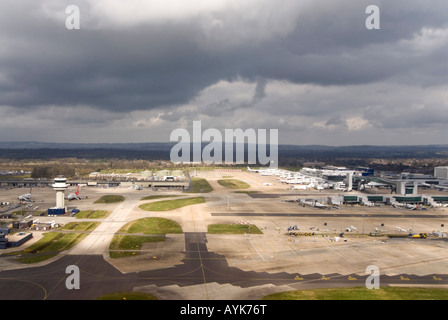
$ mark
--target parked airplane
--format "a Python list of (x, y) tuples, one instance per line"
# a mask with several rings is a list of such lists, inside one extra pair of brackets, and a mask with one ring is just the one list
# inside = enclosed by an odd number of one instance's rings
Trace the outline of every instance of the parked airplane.
[(314, 207), (312, 206), (314, 206), (314, 202), (312, 201), (299, 199), (299, 205), (300, 203), (303, 207), (308, 206)]
[(331, 209), (331, 207), (327, 205), (320, 203), (316, 201), (314, 205), (316, 207), (320, 209)]
[(248, 166), (247, 167), (248, 171), (251, 172), (258, 172), (256, 173), (260, 172), (260, 170), (252, 169)]
[(293, 185), (289, 188), (292, 190), (306, 190), (311, 187), (310, 186), (310, 185)]
[(81, 198), (79, 196), (79, 186), (78, 184), (77, 191), (74, 193), (72, 193), (68, 195), (67, 199), (70, 200), (80, 200)]
[(346, 228), (347, 233), (348, 232), (355, 231), (357, 230), (357, 228), (351, 225), (351, 226)]
[(303, 207), (307, 206), (315, 207), (321, 209), (331, 209), (331, 207), (327, 205), (317, 202), (319, 201), (313, 200), (304, 200), (300, 199), (299, 202)]
[(18, 196), (18, 200), (23, 201), (31, 201), (31, 193), (26, 193), (28, 194), (24, 194), (20, 196)]
[(406, 230), (400, 227), (396, 227), (396, 229), (400, 232), (408, 232)]

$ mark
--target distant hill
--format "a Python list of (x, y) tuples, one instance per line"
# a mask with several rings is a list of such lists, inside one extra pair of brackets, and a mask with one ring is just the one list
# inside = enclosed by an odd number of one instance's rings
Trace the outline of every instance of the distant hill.
[(35, 142), (0, 142), (0, 149), (109, 149), (132, 150), (170, 150), (175, 143), (57, 143)]
[[(57, 143), (30, 142), (0, 142), (0, 158), (7, 159), (33, 159), (66, 158), (72, 157), (91, 159), (117, 158), (124, 159), (152, 159), (169, 160), (171, 148), (177, 143)], [(389, 159), (396, 158), (448, 158), (448, 145), (426, 145), (404, 146), (373, 146), (369, 145), (347, 146), (303, 145), (278, 145), (280, 162), (285, 159), (293, 159), (307, 161), (321, 161), (330, 162), (334, 159), (342, 158), (347, 159), (356, 159), (379, 158)], [(204, 147), (209, 143), (203, 143)]]

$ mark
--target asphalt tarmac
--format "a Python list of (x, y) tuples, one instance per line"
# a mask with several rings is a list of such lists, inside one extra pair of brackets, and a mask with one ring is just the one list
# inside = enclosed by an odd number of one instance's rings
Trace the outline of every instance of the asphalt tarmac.
[[(323, 275), (318, 273), (302, 275), (283, 272), (275, 273), (244, 271), (234, 267), (229, 267), (224, 256), (208, 251), (206, 233), (192, 233), (185, 233), (185, 257), (179, 265), (162, 269), (123, 274), (105, 261), (102, 255), (65, 255), (48, 265), (0, 272), (0, 286), (2, 294), (1, 300), (91, 300), (106, 294), (115, 292), (132, 291), (136, 287), (151, 285), (161, 287), (175, 284), (179, 286), (206, 285), (210, 283), (229, 284), (245, 288), (269, 284), (278, 285), (288, 285), (296, 289), (307, 289), (325, 287), (342, 287), (365, 286), (366, 280), (368, 276), (332, 274)], [(445, 275), (432, 274), (423, 276), (403, 274), (390, 276), (380, 275), (380, 285), (384, 286), (396, 284), (429, 285), (448, 285), (448, 280)], [(72, 274), (66, 272), (66, 268), (71, 265), (76, 265), (80, 271), (80, 289), (68, 289), (65, 282)]]

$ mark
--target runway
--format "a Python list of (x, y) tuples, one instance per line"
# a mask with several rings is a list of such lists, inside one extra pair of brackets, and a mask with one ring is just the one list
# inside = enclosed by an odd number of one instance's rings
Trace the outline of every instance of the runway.
[[(64, 255), (57, 260), (44, 266), (12, 270), (0, 272), (0, 287), (5, 294), (2, 299), (15, 300), (90, 300), (112, 292), (132, 291), (137, 287), (153, 285), (160, 287), (176, 285), (181, 287), (203, 285), (204, 300), (212, 299), (207, 290), (209, 284), (213, 283), (224, 284), (230, 284), (235, 287), (246, 288), (270, 284), (277, 286), (286, 285), (296, 289), (305, 289), (325, 287), (341, 287), (364, 286), (368, 275), (318, 274), (293, 274), (284, 272), (276, 273), (245, 271), (229, 266), (224, 256), (208, 251), (207, 244), (207, 233), (185, 233), (185, 257), (181, 264), (162, 269), (123, 274), (105, 261), (102, 255)], [(380, 280), (381, 286), (398, 284), (415, 285), (448, 285), (448, 276), (432, 274), (423, 276), (403, 274), (390, 276), (381, 275)], [(80, 289), (67, 289), (65, 282), (68, 276), (65, 269), (70, 265), (77, 265), (80, 270)]]
[(240, 213), (236, 212), (226, 212), (222, 213), (211, 213), (211, 215), (216, 217), (225, 216), (231, 216), (246, 217), (250, 216), (255, 217), (308, 217), (323, 218), (327, 217), (344, 218), (361, 218), (365, 217), (376, 218), (395, 218), (418, 219), (432, 219), (437, 218), (441, 219), (448, 218), (448, 215), (422, 214), (374, 214), (340, 213), (323, 213), (319, 212), (313, 213), (286, 213), (282, 212), (276, 213), (267, 213), (263, 212), (259, 213), (249, 212)]

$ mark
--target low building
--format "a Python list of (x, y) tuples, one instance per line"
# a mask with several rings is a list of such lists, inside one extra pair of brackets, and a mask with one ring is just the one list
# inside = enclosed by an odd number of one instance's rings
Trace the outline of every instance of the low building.
[(30, 220), (24, 220), (20, 221), (14, 221), (12, 224), (14, 229), (23, 229), (28, 228), (34, 223)]
[(441, 166), (439, 167), (435, 167), (434, 172), (434, 176), (438, 179), (448, 179), (448, 166)]
[(34, 224), (31, 228), (32, 230), (41, 231), (46, 231), (51, 229), (51, 225), (47, 223), (36, 223), (38, 224)]
[(1, 235), (0, 236), (0, 249), (6, 249), (12, 247), (17, 247), (21, 245), (29, 240), (33, 237), (33, 234), (29, 232), (20, 232), (9, 236)]

